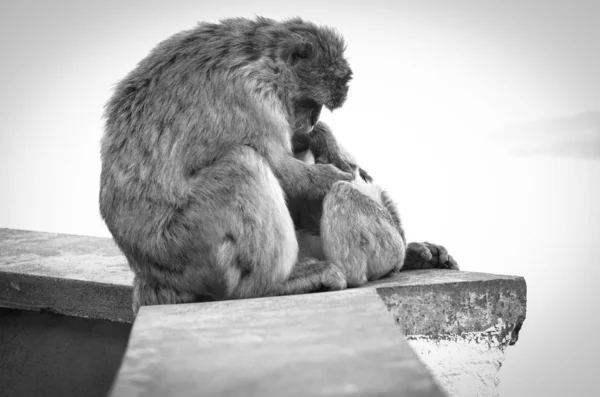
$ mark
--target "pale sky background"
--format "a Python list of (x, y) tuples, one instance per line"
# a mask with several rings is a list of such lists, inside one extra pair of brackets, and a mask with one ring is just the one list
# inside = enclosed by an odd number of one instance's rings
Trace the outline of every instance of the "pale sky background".
[(502, 396), (531, 396), (592, 395), (598, 391), (595, 383), (600, 347), (596, 333), (600, 308), (594, 290), (600, 275), (596, 250), (600, 241), (600, 168), (598, 158), (515, 158), (493, 146), (488, 138), (495, 131), (524, 131), (519, 126), (600, 111), (600, 1), (362, 1), (293, 2), (265, 1), (53, 1), (4, 1), (0, 3), (0, 103), (2, 126), (0, 130), (0, 227), (103, 236), (110, 236), (98, 214), (99, 154), (103, 107), (116, 83), (161, 40), (200, 21), (216, 21), (223, 17), (263, 15), (277, 19), (296, 16), (338, 28), (348, 42), (347, 56), (354, 71), (348, 101), (342, 109), (321, 116), (358, 160), (398, 201), (409, 240), (430, 240), (447, 246), (465, 270), (523, 275), (528, 281), (528, 315), (517, 346), (511, 347), (501, 373)]

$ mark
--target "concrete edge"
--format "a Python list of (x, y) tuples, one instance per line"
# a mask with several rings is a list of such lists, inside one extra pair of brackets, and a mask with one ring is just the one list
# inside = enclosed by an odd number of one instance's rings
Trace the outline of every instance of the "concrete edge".
[(0, 276), (0, 307), (14, 308), (24, 310), (52, 312), (68, 316), (115, 321), (115, 322), (132, 323), (134, 318), (131, 306), (132, 287), (120, 285), (40, 276), (1, 271)]
[(377, 291), (407, 338), (415, 337), (437, 339), (451, 339), (459, 335), (477, 334), (478, 336), (493, 335), (501, 340), (503, 345), (513, 345), (517, 342), (519, 334), (526, 317), (526, 283), (524, 277), (511, 277), (456, 283), (452, 282), (427, 285), (397, 286), (393, 285), (375, 286)]

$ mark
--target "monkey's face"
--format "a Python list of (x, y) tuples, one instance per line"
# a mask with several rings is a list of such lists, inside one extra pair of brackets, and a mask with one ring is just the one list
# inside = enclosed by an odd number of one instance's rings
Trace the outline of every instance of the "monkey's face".
[(331, 110), (341, 107), (346, 99), (348, 92), (348, 84), (352, 77), (352, 72), (346, 60), (343, 56), (344, 48), (343, 42), (336, 37), (329, 37), (328, 40), (318, 39), (314, 43), (307, 41), (291, 44), (285, 56), (292, 72), (294, 83), (291, 98), (293, 103), (294, 121), (297, 130), (311, 129), (318, 121), (322, 107), (324, 106)]
[(330, 110), (334, 110), (342, 106), (347, 97), (349, 86), (348, 84), (352, 77), (352, 72), (345, 58), (331, 59), (324, 57), (319, 57), (310, 62), (306, 62), (297, 66), (296, 71), (299, 84), (299, 91), (301, 97), (312, 100), (321, 106), (325, 106)]
[(304, 98), (304, 99), (301, 98), (293, 102), (293, 131), (301, 133), (307, 133), (311, 131), (318, 121), (321, 111), (323, 105), (313, 100)]

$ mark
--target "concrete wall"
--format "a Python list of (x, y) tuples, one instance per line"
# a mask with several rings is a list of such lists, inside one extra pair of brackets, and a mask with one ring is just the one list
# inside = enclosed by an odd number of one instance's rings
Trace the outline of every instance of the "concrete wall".
[(62, 316), (57, 314), (0, 308), (0, 396), (22, 397), (39, 396), (49, 397), (106, 396), (123, 357), (131, 329), (131, 324)]

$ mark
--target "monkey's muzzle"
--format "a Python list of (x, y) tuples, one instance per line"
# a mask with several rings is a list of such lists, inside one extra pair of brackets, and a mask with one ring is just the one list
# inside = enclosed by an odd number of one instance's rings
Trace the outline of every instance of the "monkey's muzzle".
[(313, 101), (311, 113), (310, 117), (311, 127), (315, 126), (319, 119), (320, 115), (323, 105), (321, 105)]

